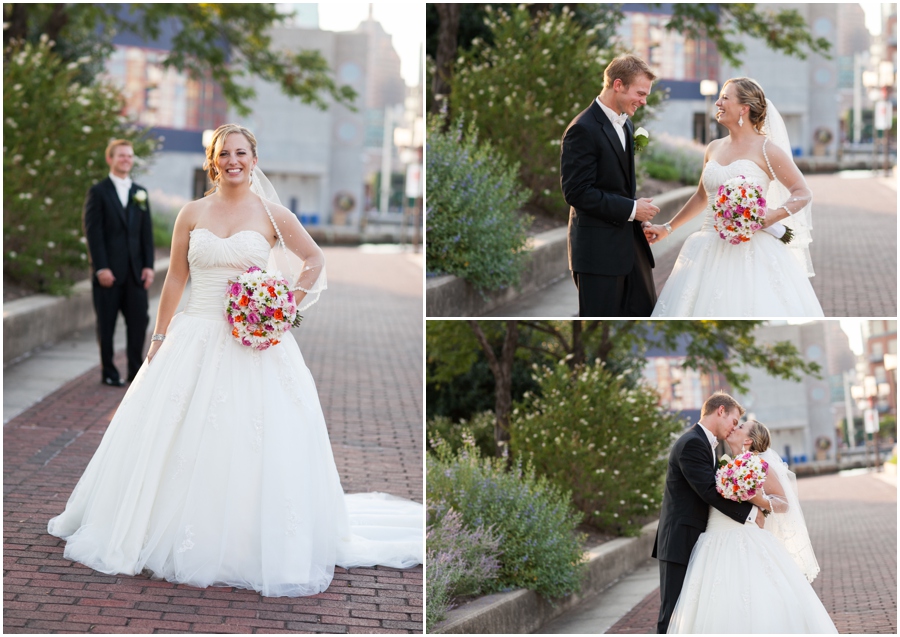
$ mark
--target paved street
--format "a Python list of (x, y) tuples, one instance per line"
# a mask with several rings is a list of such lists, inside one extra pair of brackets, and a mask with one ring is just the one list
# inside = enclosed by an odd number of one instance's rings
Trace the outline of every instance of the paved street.
[[(897, 493), (895, 476), (876, 475), (860, 470), (840, 474), (802, 479), (798, 482), (804, 514), (821, 572), (812, 585), (840, 633), (864, 633), (897, 634)], [(655, 633), (659, 607), (659, 590), (657, 586), (605, 632), (639, 634)], [(594, 607), (594, 599), (568, 614), (586, 616), (599, 612)], [(652, 568), (657, 568), (655, 560), (651, 560)], [(577, 623), (577, 616), (569, 621)]]
[[(402, 571), (383, 567), (338, 570), (328, 591), (308, 598), (264, 598), (255, 592), (222, 587), (202, 589), (147, 578), (103, 575), (62, 557), (64, 542), (45, 533), (48, 519), (60, 513), (125, 392), (98, 384), (97, 348), (67, 341), (61, 354), (50, 348), (34, 359), (47, 362), (78, 351), (95, 362), (7, 420), (4, 430), (4, 633), (103, 632), (109, 633), (196, 632), (243, 633), (312, 632), (347, 633), (422, 633), (422, 567)], [(422, 256), (367, 246), (363, 248), (326, 248), (329, 288), (295, 333), (318, 388), (342, 482), (346, 492), (382, 491), (423, 501), (422, 381)], [(4, 393), (29, 384), (28, 376), (41, 373), (31, 361), (4, 369)], [(122, 370), (125, 356), (120, 351), (117, 362)], [(13, 413), (4, 406), (4, 420)], [(92, 334), (79, 336), (92, 342)]]
[[(897, 315), (897, 190), (896, 177), (873, 176), (870, 171), (847, 171), (836, 174), (806, 176), (814, 195), (813, 208), (813, 241), (810, 247), (816, 275), (810, 280), (827, 317), (893, 317)], [(517, 300), (488, 314), (493, 317), (572, 317), (578, 312), (576, 291), (570, 275), (552, 286)], [(698, 216), (685, 227), (680, 228), (672, 239), (663, 241), (653, 247), (656, 264), (654, 275), (657, 291), (661, 290), (673, 267), (682, 243), (689, 234), (699, 228), (702, 219)]]

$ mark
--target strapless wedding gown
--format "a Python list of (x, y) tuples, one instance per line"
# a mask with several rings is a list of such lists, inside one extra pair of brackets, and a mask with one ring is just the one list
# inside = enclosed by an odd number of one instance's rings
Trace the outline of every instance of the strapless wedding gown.
[(692, 552), (682, 590), (670, 620), (668, 633), (693, 634), (718, 633), (732, 634), (837, 633), (835, 626), (809, 582), (779, 540), (769, 532), (755, 525), (737, 522), (711, 507), (706, 531), (701, 534)]
[(246, 230), (224, 239), (203, 228), (191, 232), (188, 257), (193, 288), (186, 310), (172, 318), (166, 339), (150, 365), (144, 364), (125, 396), (62, 514), (49, 521), (48, 532), (67, 540), (64, 556), (102, 572), (131, 575), (147, 570), (156, 577), (200, 587), (219, 585), (254, 589), (267, 596), (306, 596), (324, 591), (332, 580), (335, 564), (345, 567), (381, 565), (404, 568), (421, 563), (423, 556), (423, 507), (419, 503), (383, 494), (345, 495), (342, 490), (314, 381), (290, 332), (278, 345), (260, 353), (235, 341), (223, 313), (226, 282), (254, 265), (265, 269), (271, 247), (261, 234)]
[(652, 313), (653, 317), (821, 317), (824, 313), (805, 271), (797, 259), (779, 239), (763, 231), (756, 232), (749, 242), (733, 245), (721, 239), (715, 229), (712, 203), (720, 185), (729, 179), (742, 175), (749, 180), (759, 184), (767, 195), (770, 180), (766, 172), (751, 160), (741, 159), (723, 167), (714, 161), (708, 161), (701, 178), (709, 198), (702, 227), (686, 239)]

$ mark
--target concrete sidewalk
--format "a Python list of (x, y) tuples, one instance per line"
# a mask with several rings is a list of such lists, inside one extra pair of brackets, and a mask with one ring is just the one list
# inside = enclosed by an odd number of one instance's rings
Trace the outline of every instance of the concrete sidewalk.
[[(869, 171), (845, 171), (840, 173), (809, 175), (807, 181), (814, 194), (813, 211), (813, 241), (809, 247), (817, 275), (810, 280), (827, 317), (895, 317), (897, 313), (897, 180), (874, 175)], [(487, 314), (491, 317), (533, 317), (560, 318), (576, 316), (578, 311), (577, 291), (570, 275), (547, 288), (520, 298)], [(657, 291), (661, 291), (673, 267), (684, 240), (702, 225), (702, 215), (697, 216), (675, 232), (674, 236), (653, 246), (655, 262), (654, 279)]]
[[(896, 476), (862, 469), (847, 471), (832, 475), (800, 479), (798, 483), (803, 511), (821, 571), (812, 586), (834, 622), (839, 633), (897, 634), (897, 495)], [(553, 627), (566, 628), (561, 622), (567, 621), (569, 629), (557, 632), (597, 632), (639, 634), (655, 634), (659, 609), (658, 568), (656, 560), (650, 560), (646, 573), (638, 571), (628, 577), (617, 591), (615, 585), (603, 594), (606, 598), (593, 600), (554, 622)], [(636, 602), (642, 585), (647, 594)]]
[[(4, 369), (4, 632), (236, 632), (353, 632), (422, 633), (422, 567), (402, 571), (386, 568), (338, 570), (327, 592), (309, 598), (265, 598), (252, 591), (228, 588), (199, 589), (146, 578), (104, 575), (62, 558), (64, 542), (46, 534), (47, 520), (61, 511), (126, 390), (101, 386), (96, 343), (92, 331), (86, 331)], [(307, 311), (303, 326), (294, 332), (316, 382), (343, 486), (346, 492), (381, 491), (423, 501), (422, 377), (422, 256), (380, 246), (355, 248), (325, 248), (329, 286), (318, 305)], [(120, 350), (117, 363), (124, 365), (124, 355)]]

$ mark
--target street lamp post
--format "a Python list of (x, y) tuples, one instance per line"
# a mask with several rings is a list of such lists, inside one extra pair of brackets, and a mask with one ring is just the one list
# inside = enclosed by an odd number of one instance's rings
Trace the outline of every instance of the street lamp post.
[(700, 85), (700, 92), (705, 98), (705, 112), (708, 124), (708, 136), (706, 143), (711, 142), (715, 135), (715, 119), (711, 111), (711, 96), (718, 94), (718, 86), (716, 80), (701, 80)]

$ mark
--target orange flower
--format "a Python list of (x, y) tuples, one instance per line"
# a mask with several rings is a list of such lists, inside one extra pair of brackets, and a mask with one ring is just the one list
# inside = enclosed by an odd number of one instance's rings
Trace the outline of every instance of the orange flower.
[(281, 310), (280, 308), (275, 310), (274, 317), (277, 320), (282, 320), (284, 319), (284, 315), (282, 309)]
[(238, 339), (239, 335), (237, 328), (233, 328), (232, 332), (232, 336)]
[(750, 211), (745, 211), (743, 214), (744, 217), (748, 219), (752, 216), (751, 215)]
[(721, 195), (719, 199), (719, 203), (724, 203), (727, 201), (727, 197), (725, 195)]
[(275, 297), (275, 288), (271, 286), (270, 285), (267, 289), (270, 295), (270, 296)]
[(263, 331), (258, 329), (253, 332), (253, 335), (259, 337), (264, 335)]
[(239, 305), (245, 307), (249, 305), (249, 298), (245, 295), (243, 295), (239, 301)]
[(242, 322), (243, 320), (243, 316), (239, 314), (238, 314), (234, 316), (234, 322), (237, 323)]
[(279, 344), (280, 342), (279, 340), (273, 339), (270, 342), (272, 346)]

